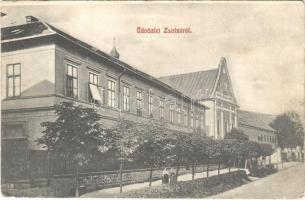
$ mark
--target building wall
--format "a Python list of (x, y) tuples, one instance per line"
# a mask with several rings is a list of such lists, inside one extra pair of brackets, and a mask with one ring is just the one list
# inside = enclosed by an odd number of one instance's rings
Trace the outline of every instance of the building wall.
[[(40, 146), (34, 141), (42, 136), (43, 127), (39, 124), (46, 121), (51, 121), (55, 120), (55, 115), (53, 111), (51, 110), (37, 110), (35, 111), (26, 111), (10, 112), (6, 112), (2, 113), (2, 117), (1, 121), (2, 125), (2, 130), (7, 126), (19, 124), (23, 124), (24, 133), (27, 138), (28, 146), (29, 149), (34, 150), (40, 150), (43, 148)], [(7, 139), (2, 137), (3, 141)], [(12, 139), (14, 138), (9, 138)]]
[[(250, 141), (254, 141), (260, 143), (271, 144), (274, 149), (277, 148), (278, 145), (277, 140), (277, 135), (273, 132), (269, 131), (265, 131), (257, 128), (246, 126), (242, 124), (239, 124), (239, 128), (247, 135), (248, 135)], [(261, 138), (263, 139), (260, 139)]]
[(207, 132), (208, 136), (213, 137), (214, 137), (215, 122), (214, 117), (215, 119), (215, 104), (214, 106), (215, 102), (213, 100), (209, 100), (207, 101), (203, 101), (201, 102), (209, 108), (210, 109), (206, 110), (206, 122)]
[[(93, 104), (88, 101), (89, 87), (88, 88), (89, 75), (89, 71), (96, 72), (99, 76), (99, 85), (107, 90), (107, 80), (111, 79), (116, 82), (116, 95), (118, 94), (118, 82), (119, 76), (122, 72), (115, 67), (109, 62), (98, 59), (87, 52), (70, 46), (50, 44), (41, 46), (38, 45), (27, 48), (23, 45), (22, 49), (2, 53), (1, 70), (2, 118), (2, 122), (4, 126), (8, 127), (21, 124), (23, 133), (26, 137), (29, 149), (38, 150), (43, 148), (36, 144), (35, 140), (42, 136), (42, 131), (41, 122), (48, 121), (54, 121), (56, 118), (51, 107), (62, 101), (72, 101), (79, 104), (96, 108), (98, 112), (102, 115), (102, 119), (101, 123), (109, 127), (113, 125), (120, 116), (128, 120), (139, 122), (151, 119), (148, 115), (148, 93), (153, 94), (153, 118), (159, 119), (159, 97), (166, 98), (164, 106), (164, 120), (169, 122), (169, 105), (176, 102), (180, 106), (184, 108), (188, 111), (192, 107), (194, 113), (204, 115), (204, 110), (200, 109), (196, 106), (191, 106), (190, 103), (183, 100), (172, 93), (153, 84), (149, 81), (145, 80), (134, 74), (126, 73), (121, 76), (121, 93), (120, 97), (122, 103), (123, 85), (129, 85), (130, 89), (131, 103), (130, 112), (124, 112), (119, 109), (116, 102), (115, 108), (108, 108), (107, 101), (102, 105)], [(6, 98), (6, 65), (16, 63), (21, 63), (21, 96), (12, 98)], [(74, 99), (70, 98), (65, 95), (65, 84), (66, 68), (67, 62), (78, 67), (78, 77), (79, 99)], [(183, 113), (181, 113), (181, 118), (182, 122), (178, 123), (177, 116), (177, 110), (175, 107), (174, 114), (174, 122), (167, 125), (170, 129), (188, 132), (194, 131), (189, 124), (187, 126), (183, 125)], [(142, 90), (143, 100), (143, 112), (142, 116), (137, 116), (135, 102), (136, 92)], [(103, 99), (107, 100), (107, 91)], [(118, 102), (118, 96), (115, 101)]]
[[(1, 59), (1, 90), (2, 110), (17, 109), (37, 107), (43, 107), (48, 106), (54, 104), (53, 99), (49, 96), (55, 94), (55, 49), (55, 45), (50, 44), (50, 45), (27, 48), (22, 49), (10, 52), (2, 52)], [(19, 62), (21, 66), (21, 92), (20, 97), (7, 99), (7, 64), (14, 64)], [(41, 98), (34, 98), (38, 96)]]
[[(186, 112), (191, 109), (190, 103), (185, 101), (180, 97), (172, 94), (164, 89), (162, 89), (146, 80), (143, 79), (136, 75), (126, 72), (122, 74), (122, 70), (119, 70), (108, 62), (103, 60), (99, 60), (89, 54), (86, 54), (79, 49), (79, 50), (69, 48), (63, 45), (56, 45), (56, 68), (55, 72), (56, 76), (56, 94), (65, 96), (65, 86), (66, 66), (68, 63), (77, 66), (79, 71), (79, 96), (78, 100), (82, 102), (89, 103), (88, 98), (90, 92), (88, 87), (89, 75), (89, 71), (98, 74), (99, 80), (99, 87), (104, 88), (104, 94), (103, 92), (105, 102), (101, 105), (91, 105), (102, 111), (102, 114), (108, 117), (113, 117), (117, 118), (119, 114), (126, 119), (137, 121), (149, 118), (148, 111), (148, 96), (149, 94), (153, 96), (153, 118), (158, 119), (160, 118), (159, 113), (159, 97), (167, 99), (164, 104), (164, 119), (169, 123), (170, 104), (181, 106)], [(109, 108), (107, 104), (108, 97), (107, 88), (107, 80), (113, 80), (116, 84), (116, 103), (115, 108)], [(178, 123), (177, 115), (177, 107), (174, 108), (174, 123), (169, 126), (178, 130), (178, 129), (189, 132), (191, 131), (190, 126), (183, 126), (183, 114), (181, 111), (181, 123)], [(123, 111), (123, 87), (127, 85), (130, 89), (130, 111), (128, 112)], [(136, 116), (136, 92), (141, 90), (143, 98), (143, 110), (142, 117)], [(196, 106), (192, 106), (193, 112), (198, 115), (205, 115), (204, 110), (200, 109)], [(119, 85), (119, 76), (121, 80), (120, 90), (122, 94), (118, 98)], [(118, 107), (118, 100), (120, 97), (120, 110)], [(204, 116), (204, 122), (206, 117)]]

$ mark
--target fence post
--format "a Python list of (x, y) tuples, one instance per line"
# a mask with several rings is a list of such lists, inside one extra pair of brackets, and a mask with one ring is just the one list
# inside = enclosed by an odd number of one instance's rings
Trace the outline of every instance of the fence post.
[(123, 160), (124, 159), (120, 158), (120, 193), (122, 193), (122, 170), (123, 164)]
[(48, 183), (47, 181), (48, 187), (50, 185), (51, 181), (51, 158), (49, 150), (47, 153), (47, 157), (48, 171)]

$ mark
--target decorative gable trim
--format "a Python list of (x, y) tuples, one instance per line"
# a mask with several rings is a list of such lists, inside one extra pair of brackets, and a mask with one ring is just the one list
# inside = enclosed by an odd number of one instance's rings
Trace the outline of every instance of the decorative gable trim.
[(227, 66), (226, 58), (222, 57), (219, 64), (218, 68), (217, 77), (215, 81), (211, 95), (213, 97), (215, 97), (216, 90), (220, 77), (221, 71), (222, 73), (223, 68), (225, 68), (227, 77), (228, 77), (228, 80), (231, 87), (230, 87), (232, 91), (233, 100), (236, 104), (236, 99), (235, 97), (233, 88), (231, 80)]

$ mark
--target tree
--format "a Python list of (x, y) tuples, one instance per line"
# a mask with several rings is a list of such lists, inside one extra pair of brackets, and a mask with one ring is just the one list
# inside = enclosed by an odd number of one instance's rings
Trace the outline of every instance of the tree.
[[(260, 146), (260, 150), (262, 158), (264, 159), (267, 157), (265, 156), (270, 156), (272, 155), (274, 151), (271, 145), (269, 144), (259, 144)], [(270, 161), (271, 163), (271, 157), (269, 157)]]
[(304, 143), (304, 130), (300, 117), (297, 113), (293, 112), (287, 112), (276, 116), (276, 118), (270, 124), (271, 127), (278, 131), (278, 143), (281, 148), (294, 148), (297, 146), (299, 146), (303, 147)]
[(58, 117), (55, 121), (51, 122), (51, 121), (41, 123), (41, 126), (45, 128), (42, 137), (36, 140), (36, 142), (48, 150), (50, 154), (56, 157), (63, 156), (67, 156), (71, 158), (76, 168), (76, 196), (78, 196), (78, 183), (79, 167), (86, 165), (93, 156), (98, 153), (106, 153), (112, 146), (112, 136), (103, 128), (99, 122), (101, 118), (99, 114), (92, 108), (84, 107), (80, 105), (76, 106), (71, 102), (63, 102), (55, 105), (55, 113)]
[(245, 135), (243, 131), (239, 129), (235, 128), (233, 128), (227, 135), (226, 133), (225, 139), (234, 139), (240, 141), (248, 141), (249, 139), (247, 135)]
[(150, 167), (149, 186), (151, 186), (153, 169), (155, 167), (163, 166), (168, 158), (169, 153), (171, 148), (171, 144), (169, 142), (170, 138), (164, 122), (159, 121), (151, 119), (148, 122), (142, 123), (140, 125), (139, 145), (135, 153), (135, 159), (136, 159), (144, 163), (146, 166)]
[(218, 177), (220, 174), (220, 168), (221, 162), (225, 155), (224, 152), (224, 148), (223, 148), (225, 144), (225, 140), (215, 140), (214, 145), (214, 149), (212, 157), (216, 158), (218, 163)]
[(214, 156), (215, 152), (215, 144), (216, 146), (215, 140), (214, 140), (210, 138), (207, 138), (203, 140), (203, 145), (204, 143), (203, 147), (202, 152), (203, 157), (206, 159), (206, 164), (207, 168), (206, 173), (207, 171), (207, 177), (209, 177), (209, 173), (210, 161)]
[(229, 170), (229, 172), (231, 167), (232, 161), (234, 161), (235, 160), (239, 153), (239, 150), (240, 146), (241, 146), (239, 141), (235, 139), (227, 139), (223, 140), (225, 141), (223, 145), (223, 157), (226, 158), (228, 164)]
[(186, 147), (187, 145), (186, 154), (185, 152), (187, 163), (191, 163), (192, 167), (192, 180), (194, 180), (196, 171), (196, 164), (202, 162), (204, 157), (202, 154), (204, 147), (204, 145), (205, 133), (200, 132), (198, 131), (194, 131), (191, 135), (187, 137), (187, 142)]
[(262, 154), (261, 149), (259, 143), (252, 141), (246, 141), (242, 143), (241, 142), (240, 149), (240, 158), (245, 160), (245, 168), (247, 168), (248, 160), (248, 159), (257, 158), (261, 156)]
[(115, 153), (120, 160), (120, 192), (122, 192), (122, 178), (123, 160), (125, 160), (129, 161), (133, 160), (134, 154), (138, 147), (139, 147), (140, 139), (140, 133), (141, 131), (139, 125), (133, 122), (120, 118), (116, 124), (108, 131), (110, 131), (114, 141), (114, 145), (113, 149)]
[(259, 143), (260, 147), (261, 156), (265, 157), (268, 156), (272, 155), (274, 151), (271, 145), (269, 144), (260, 144)]

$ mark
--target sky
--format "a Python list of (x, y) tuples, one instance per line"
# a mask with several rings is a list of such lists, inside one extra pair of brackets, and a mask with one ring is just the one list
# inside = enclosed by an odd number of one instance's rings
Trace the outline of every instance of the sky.
[[(132, 2), (126, 3), (102, 2), (63, 3), (45, 2), (19, 3), (11, 2), (3, 3), (1, 10), (8, 15), (0, 19), (3, 27), (16, 24), (21, 24), (25, 22), (25, 16), (32, 15), (108, 53), (112, 49), (114, 36), (116, 48), (120, 54), (121, 60), (155, 77), (178, 74), (217, 68), (221, 57), (226, 57), (234, 92), (238, 102), (240, 109), (273, 114), (277, 114), (287, 111), (296, 111), (303, 116), (304, 110), (304, 6), (302, 2), (200, 2), (176, 3), (162, 2)], [(193, 33), (185, 34), (140, 34), (136, 32), (138, 26), (148, 28), (175, 27), (179, 28), (190, 27)]]

